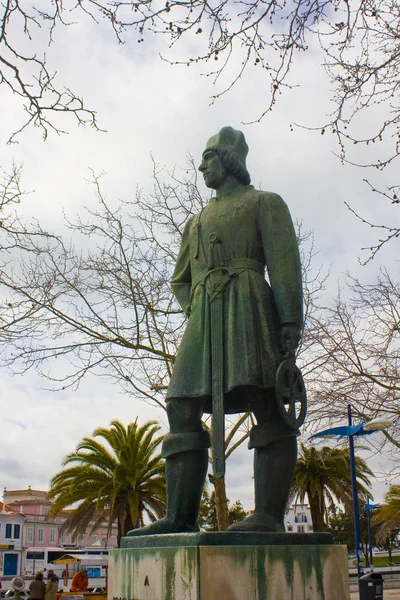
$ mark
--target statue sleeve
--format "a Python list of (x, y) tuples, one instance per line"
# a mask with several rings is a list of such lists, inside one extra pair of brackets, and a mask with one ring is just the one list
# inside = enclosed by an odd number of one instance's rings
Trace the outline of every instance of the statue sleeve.
[(174, 272), (171, 281), (171, 288), (178, 302), (187, 316), (190, 316), (191, 290), (191, 271), (190, 260), (189, 237), (193, 216), (186, 223), (183, 234), (181, 244), (176, 263)]
[(264, 255), (271, 287), (277, 308), (280, 325), (287, 323), (295, 323), (302, 327), (303, 321), (302, 273), (297, 240), (292, 220), (287, 205), (279, 195), (267, 193), (260, 197), (260, 224)]

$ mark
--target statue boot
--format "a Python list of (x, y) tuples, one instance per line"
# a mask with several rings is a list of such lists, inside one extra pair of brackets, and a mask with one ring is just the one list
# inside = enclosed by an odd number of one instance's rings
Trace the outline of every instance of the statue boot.
[(167, 510), (165, 517), (147, 526), (129, 531), (127, 535), (132, 536), (178, 533), (195, 533), (199, 531), (197, 521), (204, 483), (208, 468), (208, 449), (210, 445), (210, 435), (205, 431), (191, 433), (175, 434), (167, 434), (164, 439), (162, 449), (162, 455), (166, 460)]
[[(228, 531), (251, 531), (284, 533), (284, 518), (293, 478), (297, 457), (297, 446), (296, 433), (292, 433), (284, 438), (276, 439), (267, 446), (255, 447), (254, 462), (255, 497), (255, 511), (243, 520), (228, 527)], [(263, 426), (255, 426), (254, 430)], [(250, 445), (252, 441), (250, 436)]]

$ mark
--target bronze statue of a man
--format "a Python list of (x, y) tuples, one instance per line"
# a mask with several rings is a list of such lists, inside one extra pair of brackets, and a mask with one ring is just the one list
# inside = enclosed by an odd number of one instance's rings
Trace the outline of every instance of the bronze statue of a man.
[[(201, 420), (203, 413), (215, 412), (215, 397), (221, 388), (222, 409), (226, 413), (253, 412), (257, 422), (250, 435), (249, 448), (254, 449), (255, 509), (253, 514), (228, 529), (239, 531), (284, 532), (283, 519), (297, 457), (297, 427), (290, 426), (279, 410), (275, 390), (275, 380), (278, 367), (288, 350), (293, 353), (299, 343), (303, 322), (301, 269), (297, 242), (290, 214), (284, 201), (277, 194), (254, 190), (246, 166), (248, 147), (242, 132), (224, 126), (219, 133), (209, 139), (199, 168), (208, 187), (216, 191), (216, 195), (200, 213), (190, 218), (186, 225), (172, 281), (172, 289), (179, 303), (189, 317), (176, 360), (167, 395), (167, 409), (170, 431), (164, 438), (162, 451), (166, 461), (167, 485), (167, 516), (159, 521), (141, 529), (132, 531), (129, 535), (139, 535), (198, 531), (197, 521), (199, 506), (208, 465), (209, 434), (203, 429)], [(264, 276), (267, 270), (269, 283)]]

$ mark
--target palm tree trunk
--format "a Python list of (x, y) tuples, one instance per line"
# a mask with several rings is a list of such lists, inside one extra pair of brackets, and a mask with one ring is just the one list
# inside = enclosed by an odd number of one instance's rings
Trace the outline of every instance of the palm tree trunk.
[(124, 524), (124, 528), (123, 535), (125, 535), (132, 529), (140, 527), (140, 511), (138, 511), (138, 516), (137, 521), (134, 525), (132, 518), (131, 513), (129, 509), (127, 509)]
[(118, 517), (117, 522), (118, 533), (117, 534), (117, 547), (120, 548), (120, 545), (121, 539), (123, 535), (123, 529), (121, 519), (122, 518)]
[(312, 497), (309, 491), (308, 496), (310, 507), (311, 514), (313, 525), (313, 532), (322, 532), (326, 530), (324, 519), (324, 514), (323, 507), (321, 507), (320, 499), (317, 495)]
[(134, 526), (131, 514), (129, 508), (128, 508), (123, 516), (119, 516), (117, 520), (118, 530), (117, 543), (117, 547), (120, 547), (121, 538), (127, 535), (128, 532), (140, 526), (140, 522), (137, 522)]
[(229, 524), (229, 518), (228, 503), (226, 493), (226, 486), (225, 477), (221, 478), (215, 478), (211, 475), (209, 476), (210, 482), (214, 485), (215, 493), (216, 510), (218, 530), (220, 531), (224, 531), (228, 528)]

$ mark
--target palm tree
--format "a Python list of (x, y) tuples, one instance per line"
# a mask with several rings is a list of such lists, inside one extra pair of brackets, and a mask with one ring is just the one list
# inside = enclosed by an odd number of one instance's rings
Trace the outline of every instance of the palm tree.
[[(49, 496), (55, 499), (50, 515), (55, 516), (68, 507), (77, 503), (63, 526), (63, 531), (78, 535), (84, 533), (90, 526), (92, 531), (107, 520), (110, 532), (113, 522), (118, 521), (118, 547), (121, 537), (131, 529), (143, 526), (144, 513), (153, 521), (165, 514), (165, 467), (159, 453), (154, 454), (162, 439), (161, 435), (155, 437), (160, 428), (155, 421), (149, 421), (139, 428), (137, 420), (126, 427), (116, 419), (110, 423), (110, 428), (96, 428), (91, 437), (83, 438), (74, 452), (65, 457), (62, 464), (64, 468), (51, 479)], [(101, 437), (108, 443), (107, 447), (93, 438)]]
[(378, 525), (376, 536), (378, 543), (381, 543), (387, 540), (393, 530), (400, 530), (400, 485), (391, 485), (384, 498), (385, 503), (376, 509), (373, 519), (373, 523)]
[[(325, 519), (328, 507), (335, 504), (335, 500), (343, 504), (346, 512), (350, 513), (352, 505), (352, 496), (349, 449), (345, 448), (332, 448), (325, 446), (319, 449), (301, 444), (301, 451), (297, 462), (290, 496), (292, 500), (303, 502), (307, 493), (310, 507), (314, 531), (320, 532), (326, 530)], [(360, 500), (367, 500), (371, 495), (368, 489), (370, 485), (370, 478), (374, 475), (362, 458), (356, 457), (356, 468), (357, 484)]]

